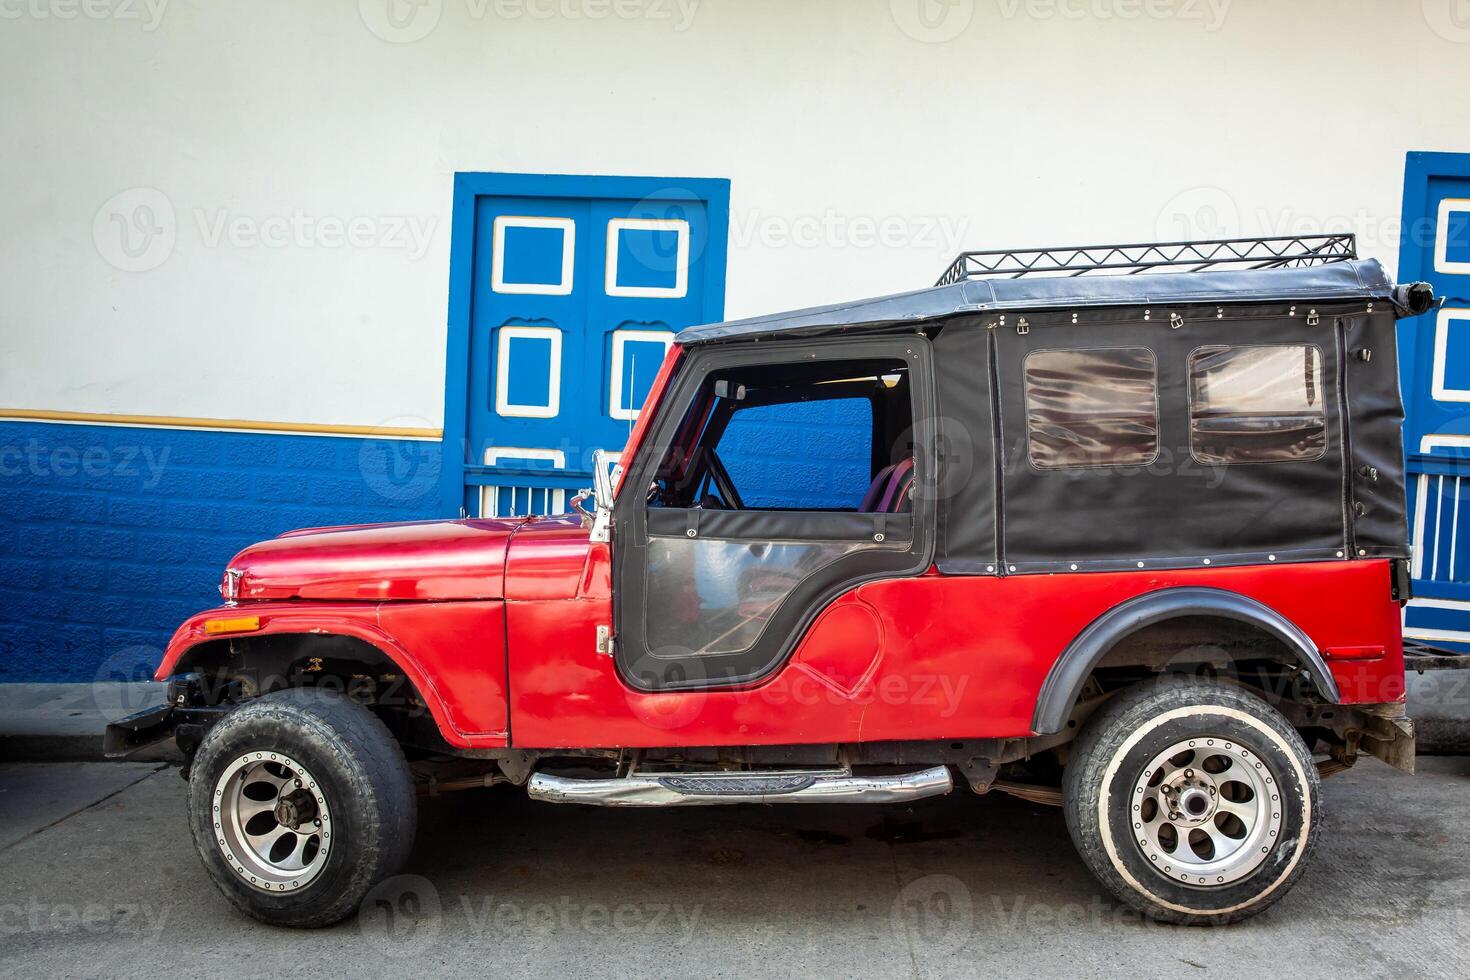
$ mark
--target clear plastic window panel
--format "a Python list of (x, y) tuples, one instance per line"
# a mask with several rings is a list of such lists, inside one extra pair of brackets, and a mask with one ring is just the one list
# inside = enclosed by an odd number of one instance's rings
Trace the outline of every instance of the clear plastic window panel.
[(758, 542), (701, 538), (654, 538), (650, 539), (647, 569), (646, 633), (653, 656), (673, 658), (735, 654), (750, 650), (779, 606), (806, 577), (856, 551), (876, 547), (872, 541)]
[(1158, 438), (1157, 378), (1155, 354), (1146, 347), (1039, 350), (1027, 355), (1024, 371), (1030, 464), (1041, 469), (1059, 469), (1146, 465), (1156, 459)]
[(1202, 463), (1218, 464), (1321, 459), (1327, 448), (1327, 426), (1320, 349), (1312, 344), (1238, 347), (1205, 347), (1192, 352), (1190, 359), (1191, 410), (1191, 444), (1193, 456)]

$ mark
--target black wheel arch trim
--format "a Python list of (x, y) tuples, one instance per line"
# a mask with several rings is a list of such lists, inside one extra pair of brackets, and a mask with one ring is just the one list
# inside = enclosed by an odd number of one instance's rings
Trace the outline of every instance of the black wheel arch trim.
[(1276, 637), (1292, 652), (1311, 679), (1318, 693), (1330, 703), (1340, 703), (1340, 692), (1322, 654), (1307, 634), (1279, 612), (1256, 600), (1224, 589), (1187, 587), (1155, 591), (1130, 599), (1097, 618), (1075, 637), (1051, 667), (1042, 686), (1033, 715), (1032, 730), (1039, 735), (1060, 733), (1094, 668), (1119, 641), (1145, 627), (1174, 618), (1195, 615), (1217, 616), (1253, 625)]

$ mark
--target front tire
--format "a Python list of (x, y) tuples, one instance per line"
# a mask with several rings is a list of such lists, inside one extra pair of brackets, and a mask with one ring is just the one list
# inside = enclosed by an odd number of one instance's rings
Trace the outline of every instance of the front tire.
[(1174, 924), (1225, 924), (1255, 915), (1283, 896), (1301, 875), (1321, 825), (1319, 776), (1309, 750), (1288, 721), (1258, 696), (1234, 686), (1195, 680), (1172, 680), (1122, 691), (1094, 715), (1075, 744), (1063, 778), (1066, 823), (1082, 860), (1113, 894), (1153, 919)]
[(203, 739), (190, 770), (189, 818), (196, 849), (217, 887), (238, 909), (266, 923), (298, 927), (324, 927), (348, 917), (374, 885), (400, 868), (413, 844), (417, 812), (412, 778), (400, 748), (383, 723), (364, 706), (336, 693), (294, 688), (260, 697), (227, 714)]

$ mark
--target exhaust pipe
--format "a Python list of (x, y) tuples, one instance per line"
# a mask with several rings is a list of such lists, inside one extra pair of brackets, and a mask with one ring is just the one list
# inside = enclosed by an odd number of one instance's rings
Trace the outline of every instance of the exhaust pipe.
[(538, 773), (530, 778), (528, 790), (530, 798), (549, 802), (638, 807), (733, 804), (740, 803), (896, 803), (949, 793), (954, 786), (948, 767), (939, 766), (913, 773), (859, 778), (844, 770), (763, 772), (737, 772), (634, 774), (620, 778), (595, 780), (567, 778)]

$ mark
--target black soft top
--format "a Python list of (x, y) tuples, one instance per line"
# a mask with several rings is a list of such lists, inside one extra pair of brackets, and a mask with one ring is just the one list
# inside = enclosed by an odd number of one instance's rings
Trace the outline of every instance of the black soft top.
[(969, 279), (914, 291), (783, 313), (686, 328), (675, 339), (681, 346), (778, 336), (809, 336), (850, 331), (878, 330), (904, 324), (919, 324), (960, 314), (1161, 304), (1173, 304), (1392, 299), (1394, 285), (1375, 259), (1353, 259), (1306, 267), (1146, 273), (1134, 275), (1083, 275)]

